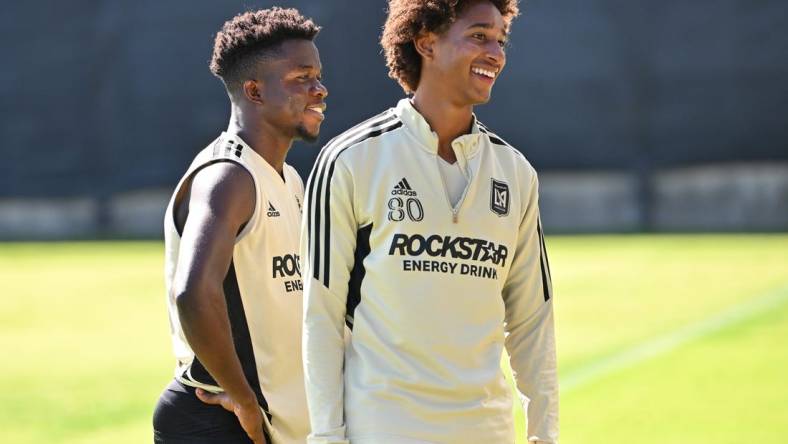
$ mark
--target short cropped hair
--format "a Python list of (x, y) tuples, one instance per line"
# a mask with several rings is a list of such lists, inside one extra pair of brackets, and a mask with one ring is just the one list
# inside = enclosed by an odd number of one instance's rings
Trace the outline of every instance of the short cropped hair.
[[(389, 0), (388, 15), (381, 38), (381, 43), (389, 71), (389, 76), (397, 81), (408, 94), (414, 92), (418, 86), (422, 64), (422, 60), (414, 45), (414, 39), (423, 32), (444, 33), (454, 22), (465, 7), (481, 0)], [(519, 13), (518, 0), (487, 0), (495, 6), (502, 15), (507, 26)]]
[(265, 57), (269, 51), (276, 50), (279, 45), (286, 40), (297, 39), (313, 40), (321, 29), (312, 20), (301, 15), (297, 9), (274, 8), (245, 12), (226, 22), (216, 36), (210, 66), (211, 72), (223, 81), (228, 90), (238, 87), (253, 74), (252, 70), (260, 57)]

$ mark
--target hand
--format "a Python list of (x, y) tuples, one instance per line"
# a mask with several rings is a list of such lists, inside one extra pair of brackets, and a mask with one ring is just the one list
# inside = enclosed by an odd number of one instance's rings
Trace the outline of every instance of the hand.
[(236, 402), (226, 393), (222, 393), (214, 394), (199, 388), (195, 391), (197, 396), (204, 403), (212, 405), (219, 405), (226, 410), (234, 413), (237, 417), (242, 427), (254, 444), (268, 444), (263, 433), (263, 414), (257, 403), (243, 405)]

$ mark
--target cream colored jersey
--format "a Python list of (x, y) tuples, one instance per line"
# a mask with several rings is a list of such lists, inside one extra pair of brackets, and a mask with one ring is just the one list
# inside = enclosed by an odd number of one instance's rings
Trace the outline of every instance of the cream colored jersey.
[[(302, 241), (305, 303), (304, 356), (312, 431), (309, 443), (396, 444), (436, 443), (457, 444), (511, 444), (515, 441), (512, 413), (512, 392), (499, 365), (506, 346), (520, 395), (528, 399), (528, 440), (556, 444), (558, 431), (558, 395), (553, 320), (553, 295), (545, 247), (539, 220), (537, 173), (521, 154), (474, 119), (471, 131), (451, 143), (467, 183), (457, 202), (452, 202), (440, 173), (437, 136), (407, 98), (393, 108), (340, 135), (323, 148), (308, 182)], [(348, 342), (343, 339), (345, 324), (353, 329)]]
[(254, 181), (256, 202), (253, 215), (236, 238), (230, 267), (223, 285), (235, 348), (245, 375), (255, 393), (268, 421), (267, 426), (274, 444), (305, 443), (309, 430), (301, 355), (302, 303), (302, 286), (299, 257), (299, 228), (304, 190), (302, 180), (290, 165), (284, 165), (284, 180), (268, 163), (237, 136), (223, 133), (219, 138), (199, 153), (178, 185), (165, 214), (165, 275), (173, 344), (177, 362), (175, 378), (183, 384), (216, 392), (222, 391), (191, 349), (181, 327), (172, 288), (178, 262), (180, 235), (174, 221), (174, 200), (178, 191), (199, 169), (217, 162), (233, 162), (248, 170)]

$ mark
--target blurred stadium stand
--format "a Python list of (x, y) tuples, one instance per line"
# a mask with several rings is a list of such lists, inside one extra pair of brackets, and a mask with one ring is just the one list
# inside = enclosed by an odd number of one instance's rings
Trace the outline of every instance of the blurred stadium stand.
[[(660, 1), (589, 0), (527, 0), (513, 28), (508, 64), (489, 104), (476, 109), (481, 120), (527, 156), (540, 173), (542, 214), (548, 232), (717, 231), (788, 231), (788, 4), (779, 0)], [(347, 127), (394, 104), (403, 94), (388, 76), (377, 40), (385, 15), (385, 1), (331, 0), (260, 2), (78, 0), (71, 2), (11, 2), (0, 16), (0, 47), (4, 56), (0, 80), (0, 239), (50, 239), (160, 236), (162, 215), (169, 193), (195, 153), (225, 128), (230, 111), (222, 86), (207, 70), (214, 35), (224, 21), (240, 11), (277, 4), (296, 7), (325, 27), (317, 41), (324, 66), (324, 80), (330, 91), (322, 138), (325, 142)], [(319, 147), (297, 143), (288, 160), (306, 177)]]

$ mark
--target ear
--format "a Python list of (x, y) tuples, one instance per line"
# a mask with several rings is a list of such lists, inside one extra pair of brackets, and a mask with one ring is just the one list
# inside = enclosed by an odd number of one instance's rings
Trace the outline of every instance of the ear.
[(255, 104), (261, 105), (263, 104), (262, 91), (262, 86), (260, 81), (252, 80), (245, 80), (242, 86), (243, 96), (249, 101)]
[(423, 58), (430, 60), (434, 58), (434, 54), (436, 38), (436, 34), (429, 32), (422, 32), (414, 38), (413, 42), (416, 50)]

